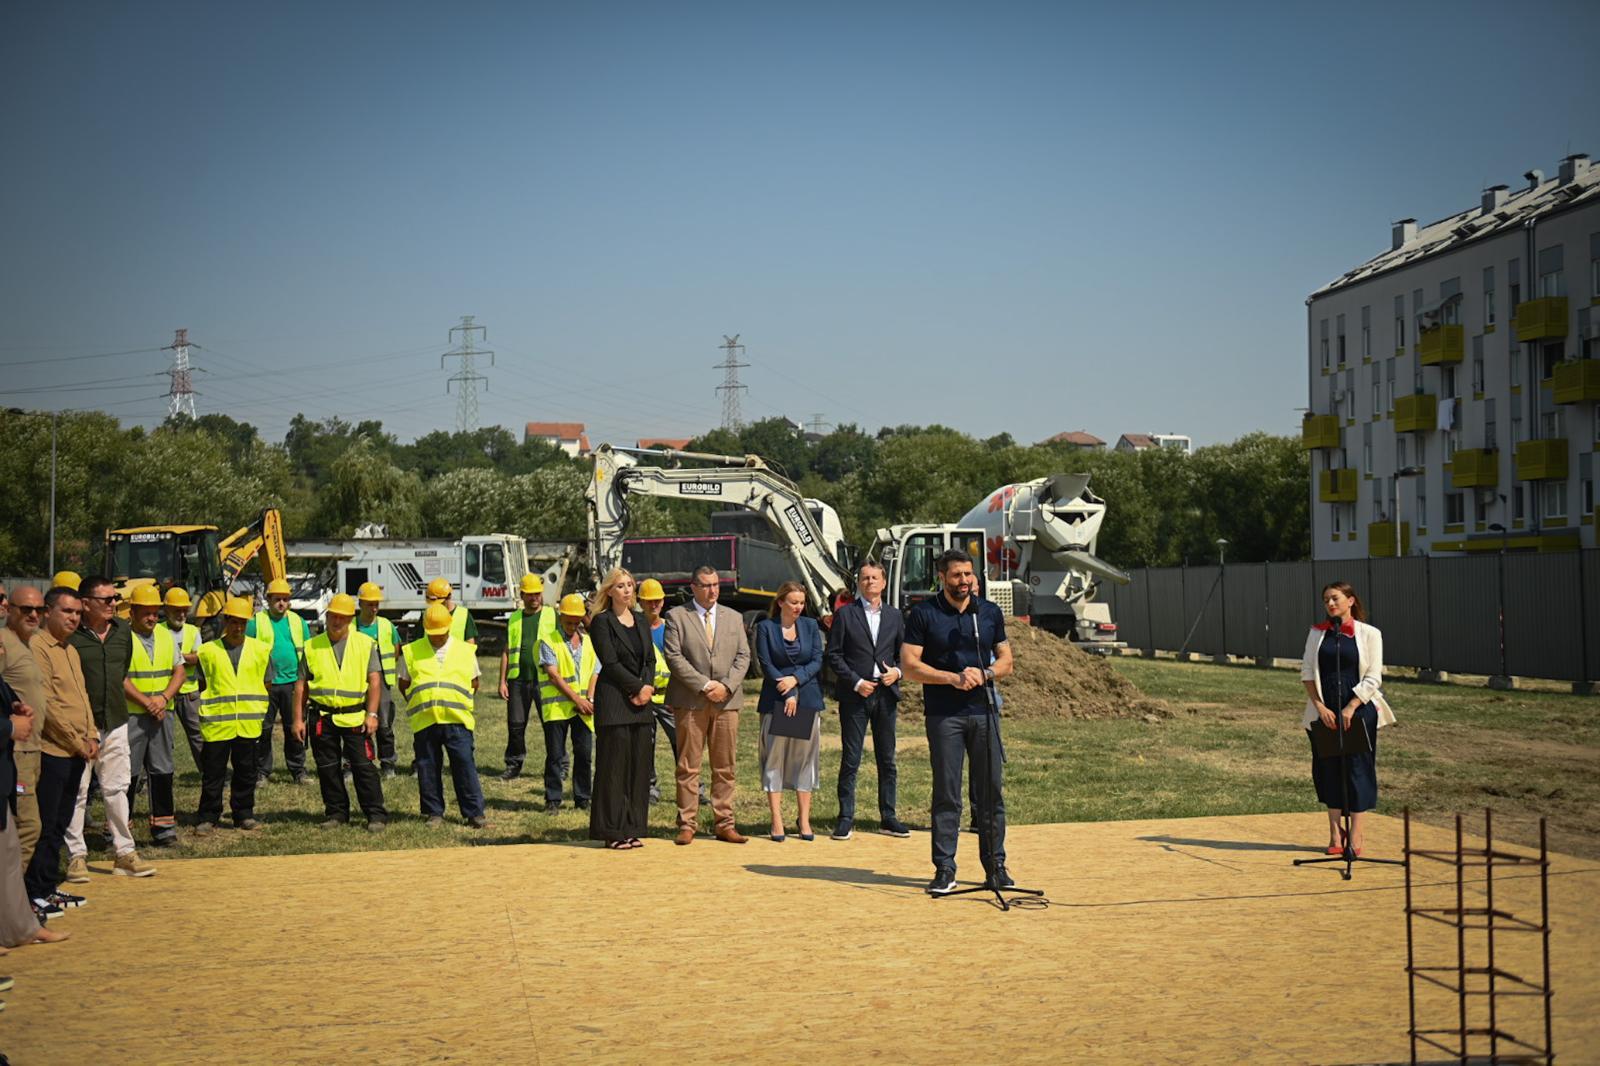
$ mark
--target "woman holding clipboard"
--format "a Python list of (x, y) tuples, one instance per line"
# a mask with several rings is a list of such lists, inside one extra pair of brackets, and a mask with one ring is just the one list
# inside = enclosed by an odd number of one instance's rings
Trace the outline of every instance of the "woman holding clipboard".
[(824, 644), (816, 620), (803, 616), (807, 593), (797, 581), (786, 581), (779, 587), (768, 617), (755, 626), (755, 652), (761, 666), (763, 681), (758, 706), (761, 721), (760, 744), (762, 785), (768, 796), (771, 814), (771, 839), (780, 842), (786, 838), (781, 804), (783, 790), (794, 790), (798, 796), (798, 823), (801, 840), (815, 840), (810, 819), (811, 795), (819, 783), (820, 713), (824, 706), (820, 680)]
[[(1329, 832), (1328, 855), (1343, 855), (1345, 843), (1341, 823), (1347, 796), (1351, 815), (1349, 844), (1354, 855), (1360, 856), (1363, 840), (1363, 813), (1377, 806), (1375, 758), (1377, 730), (1395, 719), (1380, 690), (1382, 675), (1382, 632), (1365, 622), (1365, 610), (1350, 583), (1334, 581), (1322, 589), (1322, 603), (1328, 619), (1310, 628), (1302, 660), (1302, 680), (1308, 697), (1302, 721), (1313, 746), (1313, 779), (1318, 799), (1327, 809)], [(1339, 729), (1346, 731), (1342, 747), (1353, 753), (1340, 756), (1329, 738), (1337, 741)]]

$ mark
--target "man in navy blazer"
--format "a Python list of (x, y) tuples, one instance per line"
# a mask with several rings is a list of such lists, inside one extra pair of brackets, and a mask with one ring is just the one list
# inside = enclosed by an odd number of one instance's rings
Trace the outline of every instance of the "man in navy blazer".
[(831, 838), (847, 841), (853, 834), (856, 783), (867, 727), (871, 727), (877, 772), (880, 832), (896, 837), (909, 837), (909, 829), (896, 819), (896, 724), (904, 621), (898, 609), (883, 602), (886, 574), (879, 562), (863, 562), (858, 571), (858, 599), (840, 608), (832, 617), (825, 657), (837, 680), (836, 694), (840, 708), (842, 751), (838, 784), (839, 817)]

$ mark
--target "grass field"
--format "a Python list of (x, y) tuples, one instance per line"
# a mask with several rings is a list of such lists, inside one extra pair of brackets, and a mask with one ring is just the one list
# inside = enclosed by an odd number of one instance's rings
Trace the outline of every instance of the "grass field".
[[(1012, 824), (1306, 811), (1306, 842), (1318, 845), (1325, 833), (1309, 778), (1309, 749), (1299, 722), (1304, 693), (1293, 671), (1131, 659), (1113, 659), (1115, 668), (1177, 712), (1171, 719), (1087, 721), (1008, 720), (1004, 726), (1008, 752), (1006, 803)], [(1573, 854), (1600, 858), (1600, 831), (1592, 824), (1600, 802), (1600, 700), (1553, 692), (1494, 692), (1480, 688), (1393, 682), (1385, 687), (1399, 723), (1381, 733), (1379, 748), (1380, 810), (1395, 815), (1407, 804), (1427, 820), (1442, 824), (1457, 810), (1479, 819), (1485, 804), (1495, 808), (1497, 832), (1522, 843), (1536, 842), (1536, 817), (1549, 818), (1552, 847)], [(421, 820), (415, 779), (406, 773), (384, 784), (392, 824), (384, 834), (368, 835), (358, 814), (350, 827), (321, 831), (322, 807), (313, 772), (298, 789), (284, 777), (280, 747), (274, 781), (257, 793), (257, 815), (267, 826), (252, 835), (228, 830), (200, 840), (189, 836), (200, 783), (183, 740), (177, 743), (180, 844), (171, 850), (142, 846), (145, 857), (271, 854), (458, 846), (584, 839), (588, 817), (568, 804), (560, 814), (545, 815), (539, 771), (543, 745), (536, 726), (529, 729), (531, 775), (501, 783), (505, 730), (502, 701), (480, 695), (475, 745), (491, 826), (475, 831), (461, 823), (446, 774), (447, 825), (430, 830)], [(931, 778), (920, 718), (901, 721), (899, 744), (899, 817), (915, 826), (928, 824)], [(745, 832), (767, 832), (766, 800), (756, 785), (757, 718), (752, 708), (741, 721), (737, 820)], [(824, 834), (833, 824), (839, 747), (837, 718), (824, 717), (822, 791), (816, 796), (815, 827)], [(663, 736), (656, 757), (667, 800), (651, 809), (652, 834), (665, 837), (673, 831), (670, 751)], [(876, 828), (876, 776), (869, 751), (858, 782), (858, 827)], [(402, 769), (411, 766), (410, 737), (401, 716), (398, 741)], [(137, 826), (136, 837), (146, 842), (148, 828)], [(794, 831), (792, 795), (785, 802)], [(91, 833), (91, 850), (104, 847)]]

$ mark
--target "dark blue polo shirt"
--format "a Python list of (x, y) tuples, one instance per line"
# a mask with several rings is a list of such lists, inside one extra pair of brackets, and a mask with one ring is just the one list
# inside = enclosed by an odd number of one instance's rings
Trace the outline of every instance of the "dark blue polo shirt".
[[(1007, 640), (1003, 612), (993, 603), (974, 596), (969, 599), (966, 611), (957, 612), (942, 592), (915, 605), (906, 616), (904, 643), (921, 646), (923, 663), (935, 669), (956, 673), (968, 667), (985, 668), (992, 664), (995, 646)], [(925, 714), (929, 716), (978, 715), (988, 713), (987, 697), (982, 686), (965, 692), (951, 685), (925, 684), (924, 689)], [(974, 638), (973, 618), (975, 610), (982, 655)]]

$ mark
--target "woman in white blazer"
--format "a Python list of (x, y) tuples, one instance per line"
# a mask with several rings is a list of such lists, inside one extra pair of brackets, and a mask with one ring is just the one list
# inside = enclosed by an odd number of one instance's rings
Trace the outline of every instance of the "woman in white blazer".
[(1368, 752), (1342, 757), (1317, 758), (1313, 743), (1313, 778), (1318, 799), (1327, 809), (1330, 856), (1344, 853), (1341, 819), (1345, 804), (1344, 763), (1349, 763), (1350, 847), (1359, 856), (1363, 840), (1363, 812), (1373, 809), (1377, 801), (1375, 758), (1377, 730), (1395, 719), (1380, 690), (1382, 675), (1382, 632), (1365, 622), (1365, 610), (1350, 583), (1334, 581), (1321, 590), (1327, 621), (1314, 625), (1307, 637), (1302, 664), (1302, 679), (1307, 696), (1302, 723), (1308, 734), (1318, 719), (1329, 728), (1363, 729), (1370, 741)]

